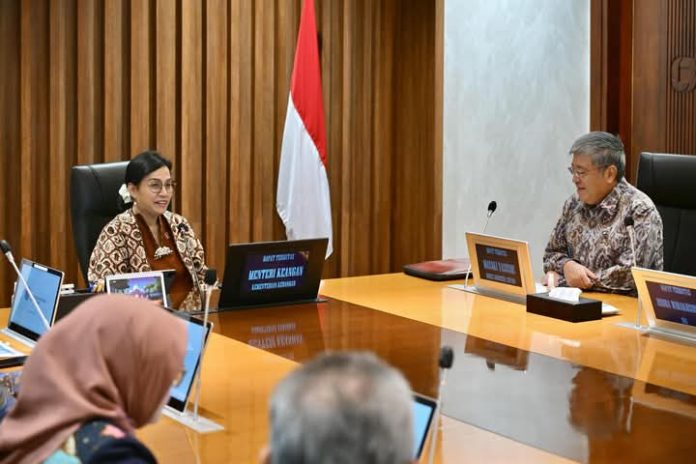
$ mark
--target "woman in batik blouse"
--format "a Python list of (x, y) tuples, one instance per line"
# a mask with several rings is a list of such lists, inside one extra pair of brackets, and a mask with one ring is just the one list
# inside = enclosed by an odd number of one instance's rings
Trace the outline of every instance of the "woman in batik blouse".
[(156, 151), (146, 151), (133, 158), (127, 166), (124, 184), (119, 191), (124, 211), (105, 226), (100, 235), (90, 258), (88, 278), (92, 285), (102, 288), (104, 279), (107, 275), (158, 270), (175, 269), (175, 276), (170, 288), (170, 305), (176, 308), (189, 310), (201, 308), (201, 287), (206, 269), (204, 251), (191, 226), (185, 218), (168, 210), (175, 188), (175, 182), (171, 176), (172, 163)]

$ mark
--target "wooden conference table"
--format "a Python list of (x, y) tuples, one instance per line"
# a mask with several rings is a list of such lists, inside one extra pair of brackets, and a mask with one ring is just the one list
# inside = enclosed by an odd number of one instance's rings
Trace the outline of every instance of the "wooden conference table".
[(622, 315), (576, 324), (526, 313), (524, 306), (451, 289), (446, 284), (395, 274), (323, 280), (320, 292), (328, 302), (218, 313), (210, 317), (216, 325), (204, 361), (200, 414), (226, 426), (223, 432), (200, 435), (165, 417), (138, 432), (140, 438), (154, 451), (160, 462), (255, 462), (268, 437), (267, 401), (276, 383), (299, 364), (326, 350), (370, 349), (403, 371), (415, 391), (436, 397), (439, 378), (437, 359), (441, 345), (451, 345), (456, 357), (444, 388), (444, 413), (436, 450), (436, 462), (692, 462), (696, 449), (696, 347), (643, 335), (615, 323), (635, 321), (636, 299), (614, 295), (591, 294), (619, 308)]

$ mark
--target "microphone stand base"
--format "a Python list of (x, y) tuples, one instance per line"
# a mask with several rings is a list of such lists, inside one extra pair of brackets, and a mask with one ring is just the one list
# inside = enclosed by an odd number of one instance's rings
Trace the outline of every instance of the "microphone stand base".
[(648, 331), (648, 327), (639, 325), (637, 325), (633, 322), (627, 322), (623, 321), (625, 322), (619, 322), (615, 323), (615, 326), (620, 327), (627, 328), (633, 330), (639, 331), (642, 335)]
[(641, 326), (637, 326), (633, 323), (627, 322), (616, 323), (617, 326), (639, 331), (641, 335), (653, 337), (669, 341), (685, 343), (691, 345), (696, 345), (696, 337), (691, 334), (659, 327)]
[(484, 296), (519, 304), (526, 305), (526, 295), (521, 296), (519, 295), (515, 295), (488, 289), (481, 289), (474, 286), (467, 286), (459, 284), (452, 284), (447, 287), (450, 288)]
[(162, 414), (201, 434), (217, 432), (225, 430), (224, 426), (204, 417), (199, 414), (197, 418), (195, 418), (193, 412), (187, 410), (182, 413), (171, 409), (167, 407), (162, 409)]

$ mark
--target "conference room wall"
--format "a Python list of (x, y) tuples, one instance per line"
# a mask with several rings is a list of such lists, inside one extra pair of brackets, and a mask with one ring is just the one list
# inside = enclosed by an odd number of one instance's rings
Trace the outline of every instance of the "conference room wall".
[[(65, 270), (67, 282), (78, 282), (79, 274), (72, 239), (69, 210), (69, 170), (72, 165), (128, 159), (144, 149), (157, 148), (174, 161), (174, 176), (178, 182), (173, 209), (187, 216), (204, 242), (209, 264), (223, 271), (226, 243), (284, 239), (284, 231), (275, 211), (275, 193), (280, 149), (301, 6), (301, 0), (147, 0), (36, 0), (0, 2), (0, 67), (3, 73), (0, 94), (0, 238), (8, 239), (19, 255)], [(438, 17), (442, 15), (442, 0), (316, 1), (328, 143), (328, 170), (332, 199), (335, 251), (326, 266), (325, 277), (397, 271), (402, 264), (441, 256), (441, 111), (441, 80), (437, 78)], [(0, 307), (8, 304), (13, 278), (7, 265), (0, 266)]]
[(488, 201), (497, 200), (498, 209), (490, 222), (486, 233), (529, 241), (534, 274), (540, 276), (543, 251), (564, 201), (573, 191), (571, 180), (565, 169), (570, 163), (568, 150), (574, 139), (589, 130), (589, 1), (560, 2), (553, 0), (539, 0), (520, 2), (480, 0), (446, 1), (444, 28), (443, 242), (443, 257), (467, 257), (465, 231), (482, 231)]
[(676, 153), (692, 155), (696, 154), (696, 58), (696, 2), (685, 0), (591, 0), (591, 127), (620, 134), (626, 148), (627, 160), (627, 178), (635, 183), (640, 152)]

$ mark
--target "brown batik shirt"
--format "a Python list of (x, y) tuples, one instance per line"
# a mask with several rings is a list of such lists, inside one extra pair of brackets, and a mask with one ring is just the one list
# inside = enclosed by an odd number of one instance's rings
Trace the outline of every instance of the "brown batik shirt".
[[(91, 255), (88, 272), (88, 280), (92, 283), (102, 284), (107, 275), (137, 272), (146, 272), (152, 270), (147, 254), (143, 237), (132, 209), (128, 210), (118, 215), (103, 228)], [(178, 253), (194, 284), (202, 282), (206, 271), (204, 250), (200, 242), (186, 219), (182, 216), (166, 211), (163, 215), (164, 220), (168, 223)], [(190, 311), (201, 309), (202, 294), (200, 286), (195, 284), (178, 309)]]
[(544, 272), (555, 271), (562, 276), (559, 285), (567, 285), (563, 276), (563, 267), (569, 260), (573, 260), (585, 266), (598, 276), (598, 280), (593, 285), (592, 290), (610, 292), (635, 294), (635, 285), (630, 270), (634, 261), (627, 227), (624, 222), (626, 217), (632, 217), (634, 222), (635, 260), (637, 266), (652, 269), (663, 270), (663, 230), (662, 221), (658, 211), (648, 196), (622, 179), (615, 187), (599, 204), (593, 206), (585, 205), (575, 194), (565, 202), (562, 213), (553, 231), (546, 248), (543, 260)]

